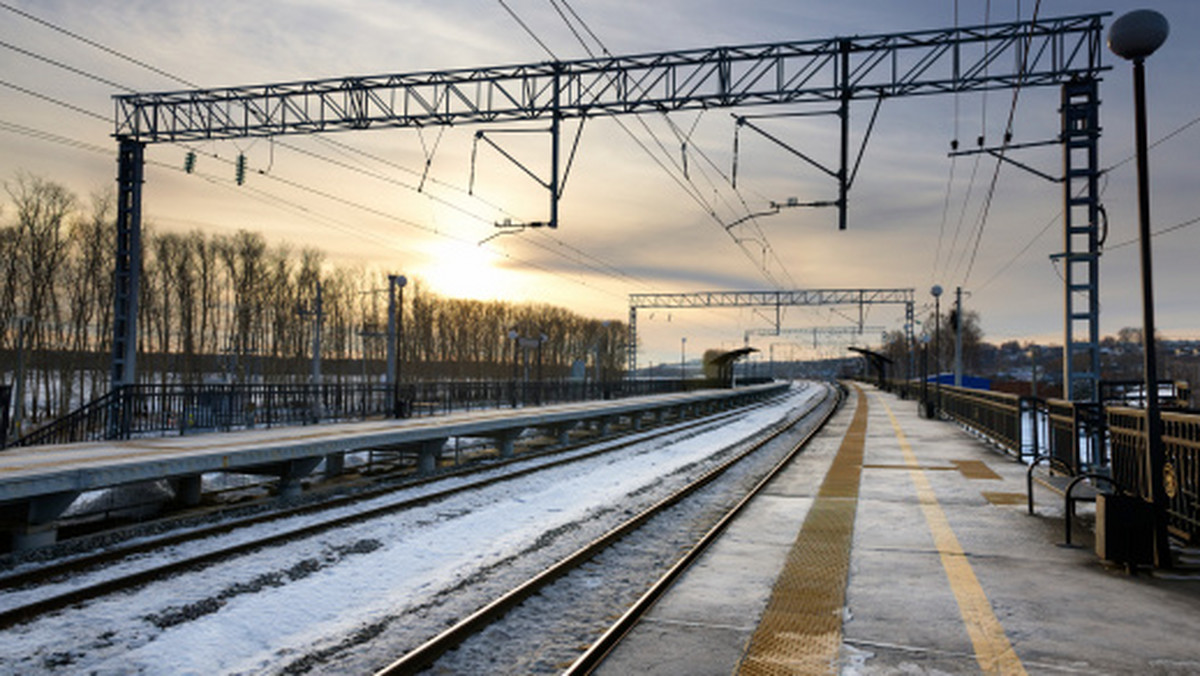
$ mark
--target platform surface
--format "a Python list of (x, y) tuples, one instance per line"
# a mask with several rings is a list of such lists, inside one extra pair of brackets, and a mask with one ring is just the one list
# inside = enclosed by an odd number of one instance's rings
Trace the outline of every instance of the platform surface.
[[(1200, 562), (1195, 551), (1181, 551), (1183, 565), (1171, 572), (1143, 572), (1135, 577), (1096, 558), (1089, 528), (1076, 527), (1077, 548), (1063, 547), (1062, 497), (1036, 488), (1037, 516), (1026, 514), (1024, 465), (982, 443), (952, 423), (918, 418), (916, 404), (864, 386), (861, 397), (853, 394), (816, 441), (686, 574), (602, 666), (601, 674), (973, 674), (1199, 674), (1200, 662)], [(861, 457), (845, 448), (856, 413), (862, 417)], [(837, 522), (851, 512), (852, 533), (838, 533)], [(857, 468), (857, 490), (846, 488)]]

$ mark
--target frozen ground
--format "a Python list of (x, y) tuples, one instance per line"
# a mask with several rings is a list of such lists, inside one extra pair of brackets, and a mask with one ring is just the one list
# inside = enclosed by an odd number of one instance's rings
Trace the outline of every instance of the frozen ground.
[[(100, 599), (3, 632), (0, 644), (0, 673), (190, 674), (269, 673), (306, 670), (311, 655), (354, 651), (385, 632), (394, 655), (409, 649), (511, 584), (536, 571), (699, 473), (729, 453), (732, 445), (818, 399), (819, 387), (796, 388), (788, 398), (721, 423), (636, 445), (603, 456), (546, 471), (283, 546), (267, 549), (198, 571), (153, 583), (132, 593)], [(0, 606), (9, 606), (74, 582), (66, 581), (36, 590), (0, 593)], [(123, 565), (146, 565), (182, 554), (179, 550), (157, 553)], [(267, 524), (237, 534), (244, 540), (290, 524)]]

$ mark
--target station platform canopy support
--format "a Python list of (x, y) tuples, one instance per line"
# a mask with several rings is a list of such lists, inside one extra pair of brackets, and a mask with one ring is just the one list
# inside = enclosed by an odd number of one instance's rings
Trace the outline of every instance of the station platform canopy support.
[(734, 371), (734, 365), (736, 361), (759, 350), (749, 347), (744, 347), (719, 354), (708, 361), (707, 365), (711, 366), (716, 373), (716, 377), (721, 387), (731, 387), (735, 384)]
[[(557, 227), (557, 205), (562, 193), (559, 137), (563, 119), (737, 107), (811, 104), (834, 108), (840, 127), (840, 165), (827, 171), (837, 183), (838, 225), (846, 228), (850, 184), (850, 108), (853, 101), (870, 101), (875, 106), (889, 98), (1034, 87), (1093, 87), (1102, 70), (1103, 13), (973, 26), (574, 60), (462, 69), (115, 96), (115, 137), (119, 143), (118, 202), (112, 365), (113, 387), (136, 383), (137, 316), (141, 257), (140, 235), (144, 153), (147, 145), (374, 129), (549, 121), (552, 177), (537, 180), (550, 194), (550, 227)], [(1097, 369), (1075, 363), (1098, 365), (1098, 336), (1094, 335), (1098, 276), (1067, 283), (1067, 322), (1064, 366), (1071, 394), (1098, 389)], [(1072, 263), (1097, 256), (1097, 223), (1079, 199), (1096, 201), (1096, 171), (1091, 163), (1069, 166), (1064, 192), (1067, 208), (1082, 216), (1068, 220), (1063, 257)], [(1064, 93), (1062, 146), (1066, 155), (1095, 158), (1099, 129), (1094, 125), (1099, 98)], [(1087, 326), (1081, 339), (1075, 339), (1071, 324)], [(1082, 185), (1083, 196), (1070, 192)], [(1079, 306), (1072, 298), (1087, 297)]]
[(877, 382), (880, 387), (884, 387), (887, 379), (887, 365), (893, 364), (893, 360), (887, 356), (871, 350), (852, 346), (846, 349), (852, 352), (858, 353), (864, 357), (868, 363), (877, 372)]

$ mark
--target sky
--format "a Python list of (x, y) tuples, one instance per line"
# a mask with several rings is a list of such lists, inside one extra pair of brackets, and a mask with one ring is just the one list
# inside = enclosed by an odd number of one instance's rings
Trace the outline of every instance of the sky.
[[(986, 221), (980, 215), (996, 161), (947, 157), (951, 142), (1001, 141), (1012, 93), (992, 92), (884, 101), (850, 196), (849, 227), (840, 232), (832, 209), (789, 209), (726, 229), (725, 225), (787, 199), (824, 200), (837, 196), (831, 180), (754, 133), (740, 134), (737, 189), (731, 186), (735, 124), (729, 109), (587, 120), (560, 204), (560, 227), (496, 236), (495, 222), (547, 220), (546, 192), (493, 149), (480, 144), (472, 164), (474, 127), (387, 130), (190, 144), (199, 157), (194, 175), (182, 172), (186, 148), (168, 144), (149, 146), (143, 209), (147, 226), (161, 230), (262, 231), (270, 242), (324, 250), (329, 260), (409, 276), (442, 295), (552, 303), (603, 319), (627, 320), (630, 293), (795, 289), (914, 288), (920, 316), (932, 302), (930, 287), (964, 288), (964, 306), (979, 313), (986, 340), (1062, 343), (1063, 283), (1051, 255), (1062, 249), (1061, 187), (1009, 165), (1001, 167)], [(153, 0), (1, 0), (0, 5), (0, 180), (11, 183), (20, 170), (62, 182), (83, 197), (114, 186), (113, 94), (281, 82), (584, 58), (595, 37), (616, 55), (950, 27), (1027, 19), (1036, 8), (1041, 18), (1152, 7), (1171, 21), (1171, 37), (1148, 62), (1149, 138), (1169, 138), (1150, 152), (1153, 238), (1158, 331), (1168, 336), (1200, 336), (1196, 296), (1200, 244), (1194, 160), (1200, 153), (1200, 93), (1193, 64), (1200, 63), (1200, 5), (1186, 0), (1130, 2), (1067, 0), (927, 1), (671, 0), (649, 3), (585, 0), (296, 1), (268, 2)], [(1110, 226), (1100, 271), (1101, 334), (1142, 323), (1135, 204), (1131, 67), (1105, 50), (1101, 100), (1103, 198)], [(709, 348), (741, 346), (746, 331), (772, 326), (774, 314), (751, 310), (643, 310), (639, 315), (639, 364), (674, 362)], [(1013, 126), (1014, 144), (1050, 140), (1058, 135), (1059, 90), (1026, 88), (1020, 93)], [(761, 126), (830, 165), (837, 163), (835, 117), (762, 119)], [(857, 308), (788, 308), (782, 322), (787, 329), (847, 325), (858, 319)], [(543, 134), (493, 136), (540, 177), (548, 173), (548, 140)], [(1013, 155), (1051, 175), (1061, 171), (1061, 153), (1054, 147)], [(870, 307), (865, 323), (899, 331), (905, 321), (900, 307)], [(756, 338), (754, 346), (790, 355), (812, 340)], [(852, 139), (862, 139), (872, 105), (858, 102), (851, 109)], [(232, 160), (245, 153), (251, 171), (244, 186), (235, 185)], [(6, 194), (0, 194), (0, 220), (12, 215)], [(577, 122), (568, 121), (563, 139), (573, 140)], [(567, 25), (568, 8), (586, 23)]]

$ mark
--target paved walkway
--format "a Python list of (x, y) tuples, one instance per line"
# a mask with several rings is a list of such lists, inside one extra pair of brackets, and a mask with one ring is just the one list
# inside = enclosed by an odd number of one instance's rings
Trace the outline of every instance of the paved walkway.
[(1093, 553), (1090, 530), (1076, 528), (1078, 548), (1062, 547), (1062, 498), (1045, 490), (1038, 493), (1037, 516), (1028, 516), (1025, 506), (1025, 467), (949, 423), (918, 418), (916, 404), (866, 387), (854, 394), (812, 446), (670, 592), (601, 669), (605, 674), (782, 674), (805, 673), (882, 674), (1200, 674), (1200, 552), (1184, 552), (1184, 566), (1176, 571), (1133, 576), (1101, 562)]

